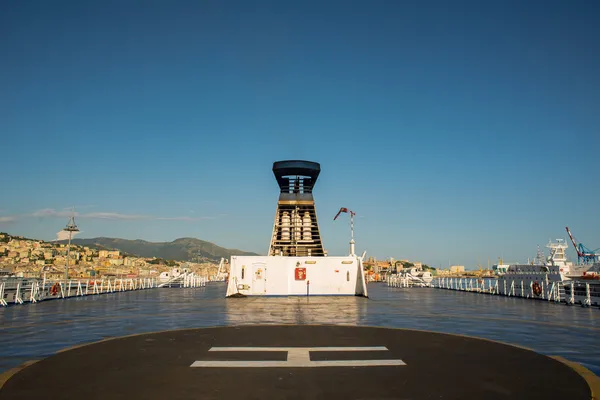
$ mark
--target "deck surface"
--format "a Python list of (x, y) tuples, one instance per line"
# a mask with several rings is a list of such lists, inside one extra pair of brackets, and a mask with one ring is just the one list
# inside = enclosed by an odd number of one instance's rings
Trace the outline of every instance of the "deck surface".
[(242, 326), (181, 330), (131, 336), (86, 345), (61, 352), (28, 366), (10, 378), (0, 391), (0, 399), (240, 399), (566, 399), (575, 400), (592, 398), (589, 386), (579, 374), (561, 362), (528, 350), (485, 340), (453, 335), (398, 329), (343, 326)]

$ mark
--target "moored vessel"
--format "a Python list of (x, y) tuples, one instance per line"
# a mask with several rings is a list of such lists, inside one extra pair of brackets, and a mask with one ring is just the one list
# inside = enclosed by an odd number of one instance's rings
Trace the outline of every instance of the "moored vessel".
[(600, 305), (600, 276), (598, 272), (600, 266), (596, 264), (574, 264), (567, 259), (566, 252), (568, 245), (564, 239), (550, 240), (546, 246), (551, 254), (545, 259), (538, 248), (538, 254), (533, 262), (526, 264), (506, 264), (500, 263), (492, 267), (498, 276), (498, 294), (535, 298), (554, 299), (558, 301), (565, 301), (572, 304), (593, 305)]

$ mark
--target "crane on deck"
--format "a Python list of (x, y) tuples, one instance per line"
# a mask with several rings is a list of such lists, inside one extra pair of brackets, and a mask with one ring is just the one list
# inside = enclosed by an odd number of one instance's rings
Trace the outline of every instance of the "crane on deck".
[(577, 253), (578, 258), (578, 262), (583, 262), (583, 264), (589, 264), (594, 263), (600, 261), (600, 248), (593, 250), (590, 249), (581, 243), (578, 243), (576, 239), (573, 236), (568, 226), (567, 225), (566, 230)]

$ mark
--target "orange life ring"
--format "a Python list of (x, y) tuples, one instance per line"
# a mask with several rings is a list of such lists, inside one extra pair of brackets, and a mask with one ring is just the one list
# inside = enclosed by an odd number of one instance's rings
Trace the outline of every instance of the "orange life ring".
[(532, 286), (533, 292), (536, 296), (537, 296), (541, 295), (542, 291), (542, 289), (539, 283), (537, 282), (538, 281), (534, 282)]
[(56, 283), (51, 287), (50, 291), (51, 295), (56, 295), (58, 293), (59, 285), (60, 284)]

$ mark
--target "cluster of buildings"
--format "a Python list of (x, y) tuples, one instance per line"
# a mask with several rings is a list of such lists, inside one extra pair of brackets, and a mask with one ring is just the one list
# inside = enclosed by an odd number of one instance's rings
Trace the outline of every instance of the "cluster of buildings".
[(453, 265), (446, 269), (438, 269), (436, 275), (438, 277), (491, 277), (494, 275), (493, 270), (480, 268), (479, 270), (465, 270), (465, 267), (461, 265)]
[[(145, 258), (126, 255), (117, 250), (99, 250), (85, 246), (71, 245), (70, 250), (66, 244), (36, 240), (0, 233), (0, 276), (13, 276), (29, 278), (36, 278), (44, 275), (49, 279), (64, 279), (68, 256), (68, 274), (70, 279), (106, 276), (135, 277), (142, 276), (146, 277), (157, 276), (162, 272), (170, 270), (184, 262), (167, 261), (155, 258)], [(185, 267), (192, 271), (208, 275), (218, 267), (213, 263), (208, 262), (200, 263), (186, 263)]]
[(430, 269), (425, 264), (425, 268), (421, 262), (412, 262), (408, 260), (396, 260), (393, 258), (378, 261), (375, 257), (369, 257), (368, 259), (364, 260), (363, 265), (370, 281), (382, 281), (388, 273), (395, 273), (406, 268), (421, 271), (425, 269)]
[(396, 260), (392, 258), (381, 261), (371, 257), (362, 262), (370, 279), (376, 281), (385, 279), (386, 274), (399, 272), (405, 269), (413, 269), (418, 272), (423, 271), (429, 271), (433, 275), (437, 277), (451, 277), (474, 276), (478, 277), (489, 276), (493, 276), (493, 271), (481, 269), (470, 271), (465, 269), (464, 265), (453, 265), (446, 269), (441, 269), (432, 268), (420, 262), (416, 262), (407, 260)]
[[(167, 261), (162, 259), (137, 257), (124, 254), (118, 250), (101, 250), (85, 246), (71, 245), (70, 250), (66, 244), (36, 240), (0, 233), (0, 276), (39, 277), (45, 274), (48, 279), (64, 279), (68, 256), (68, 273), (70, 279), (107, 276), (134, 277), (142, 276), (146, 277), (157, 276), (161, 273), (183, 265), (189, 270), (205, 276), (215, 275), (218, 267), (215, 263), (211, 262), (196, 263)], [(419, 270), (429, 269), (435, 276), (444, 277), (473, 275), (482, 276), (491, 275), (491, 271), (465, 271), (464, 266), (458, 265), (451, 266), (447, 269), (432, 269), (419, 262), (389, 259), (381, 260), (371, 257), (363, 263), (370, 280), (381, 281), (389, 273), (408, 268)]]

